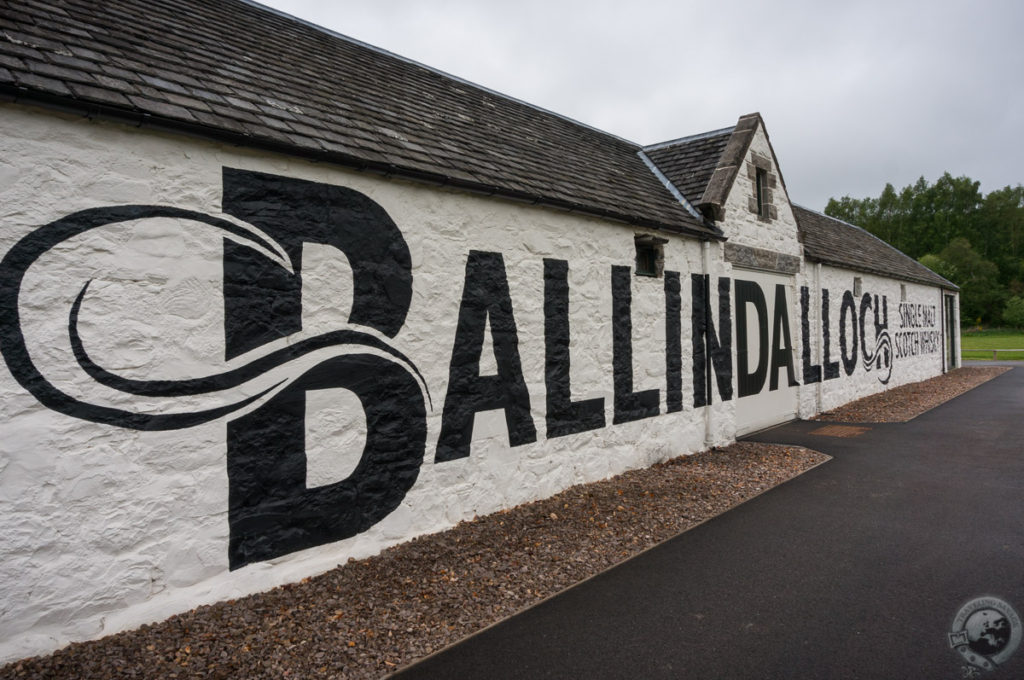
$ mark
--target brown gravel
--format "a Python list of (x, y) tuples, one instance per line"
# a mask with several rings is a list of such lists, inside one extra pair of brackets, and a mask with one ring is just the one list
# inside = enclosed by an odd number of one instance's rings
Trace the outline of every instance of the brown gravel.
[(934, 378), (897, 387), (881, 393), (860, 399), (819, 415), (814, 419), (836, 422), (872, 423), (906, 422), (929, 410), (986, 382), (1012, 368), (1006, 366), (961, 367)]
[(767, 490), (826, 460), (828, 456), (802, 448), (745, 442), (673, 460), (597, 483), (575, 486), (551, 498), (495, 513), (386, 550), (380, 555), (342, 565), (322, 575), (256, 595), (199, 608), (158, 623), (91, 642), (73, 644), (49, 656), (26, 659), (0, 668), (0, 678), (378, 678), (564, 589)]

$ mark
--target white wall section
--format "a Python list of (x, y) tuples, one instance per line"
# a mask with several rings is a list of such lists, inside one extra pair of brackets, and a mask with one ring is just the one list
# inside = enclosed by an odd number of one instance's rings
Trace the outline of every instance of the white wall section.
[[(733, 268), (720, 245), (664, 232), (664, 276), (647, 278), (634, 273), (635, 236), (654, 232), (586, 216), (397, 180), (196, 140), (5, 105), (0, 120), (0, 235), (4, 368), (0, 370), (0, 601), (0, 659), (12, 659), (132, 627), (198, 606), (287, 583), (473, 517), (548, 496), (559, 490), (727, 442), (752, 427), (744, 399), (779, 402), (767, 379), (752, 397), (739, 396), (737, 381), (737, 281), (748, 281), (766, 295), (766, 330), (774, 349), (776, 317), (783, 318), (789, 336), (774, 357), (779, 393), (792, 398), (780, 418), (803, 415), (942, 372), (941, 293), (910, 282), (902, 304), (899, 281), (828, 267), (782, 276)], [(748, 199), (732, 192), (723, 229), (735, 243), (800, 256), (795, 219), (780, 185), (775, 196), (778, 218), (767, 224), (741, 209)], [(750, 149), (772, 156), (762, 129)], [(862, 276), (863, 297), (852, 297), (853, 276)]]

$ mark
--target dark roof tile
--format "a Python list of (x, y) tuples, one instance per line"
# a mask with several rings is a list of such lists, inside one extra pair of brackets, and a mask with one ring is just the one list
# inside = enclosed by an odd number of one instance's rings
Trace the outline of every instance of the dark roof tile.
[(956, 290), (957, 286), (862, 228), (793, 204), (794, 215), (797, 220), (800, 238), (803, 244), (805, 256), (811, 260), (858, 271)]
[(141, 74), (141, 78), (146, 82), (155, 88), (172, 92), (176, 94), (183, 95), (187, 94), (186, 90), (178, 84), (162, 78), (145, 74)]
[(129, 95), (129, 99), (134, 106), (143, 111), (151, 114), (178, 120), (191, 121), (195, 120), (188, 109), (161, 101), (140, 96), (133, 95)]
[(71, 96), (71, 92), (68, 88), (62, 81), (37, 75), (21, 72), (17, 72), (13, 74), (18, 85), (45, 93), (66, 96)]
[(54, 65), (75, 69), (92, 72), (99, 70), (96, 62), (69, 55), (52, 52), (47, 55)]
[(97, 73), (99, 74), (92, 74), (97, 84), (106, 88), (123, 92), (135, 93), (140, 91), (130, 83), (120, 78), (107, 74)]
[(79, 83), (69, 83), (68, 86), (76, 96), (82, 99), (103, 104), (117, 106), (130, 106), (131, 102), (123, 95), (117, 92), (108, 89), (96, 87)]
[[(27, 61), (45, 62), (45, 58), (42, 52), (34, 48), (24, 45), (0, 40), (0, 53), (21, 57)], [(0, 32), (0, 39), (4, 35)]]
[(700, 201), (711, 178), (733, 131), (733, 127), (647, 147), (643, 151), (673, 185), (694, 205)]
[(105, 53), (83, 47), (83, 46), (71, 44), (67, 46), (69, 51), (74, 55), (86, 59), (101, 63), (106, 61), (108, 57)]
[(27, 66), (23, 60), (15, 56), (0, 53), (0, 65), (18, 70), (26, 70)]
[(8, 29), (3, 29), (2, 36), (7, 40), (15, 44), (19, 44), (51, 52), (67, 52), (66, 48), (63, 42), (58, 41), (39, 35), (35, 25), (27, 27), (30, 33), (26, 33)]
[(90, 83), (95, 81), (91, 73), (80, 69), (70, 69), (48, 63), (38, 62), (34, 62), (29, 65), (31, 70), (35, 73), (48, 77), (58, 79), (67, 82), (85, 82)]

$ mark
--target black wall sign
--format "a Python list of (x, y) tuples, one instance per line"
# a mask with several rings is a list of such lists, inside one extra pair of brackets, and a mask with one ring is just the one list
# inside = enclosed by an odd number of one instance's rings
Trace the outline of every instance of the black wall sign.
[(546, 406), (546, 434), (547, 438), (563, 436), (605, 427), (604, 398), (596, 398), (575, 402), (571, 401), (570, 366), (570, 341), (568, 263), (564, 260), (544, 259), (545, 370)]
[(801, 311), (801, 332), (803, 380), (804, 384), (810, 384), (820, 382), (822, 378), (822, 367), (813, 363), (811, 356), (812, 352), (809, 315), (810, 301), (809, 288), (803, 285), (800, 289)]
[[(536, 429), (530, 414), (530, 400), (522, 369), (518, 346), (518, 337), (503, 257), (500, 253), (471, 251), (467, 259), (463, 292), (449, 371), (448, 391), (445, 399), (441, 430), (435, 458), (439, 463), (469, 456), (474, 418), (477, 412), (494, 409), (504, 409), (510, 446), (518, 446), (536, 441)], [(480, 376), (480, 360), (488, 320), (490, 325), (492, 343), (498, 371), (496, 375)]]
[(711, 310), (710, 279), (709, 275), (691, 274), (691, 304), (693, 401), (695, 409), (712, 403), (711, 375), (713, 371), (722, 401), (732, 400), (732, 374), (733, 370), (732, 353), (731, 282), (728, 277), (718, 277), (719, 316), (717, 333)]
[(800, 385), (795, 379), (793, 350), (788, 318), (788, 305), (785, 293), (785, 286), (778, 283), (775, 287), (775, 298), (773, 308), (773, 327), (772, 336), (773, 340), (771, 358), (769, 390), (773, 391), (778, 389), (778, 370), (785, 367), (789, 387)]
[[(0, 261), (0, 351), (13, 377), (45, 406), (75, 418), (139, 430), (176, 430), (227, 417), (229, 560), (231, 569), (353, 536), (369, 528), (395, 510), (415, 482), (424, 457), (429, 390), (417, 367), (389, 343), (404, 327), (412, 299), (412, 259), (400, 230), (380, 205), (353, 189), (225, 167), (223, 174), (223, 211), (240, 222), (167, 206), (121, 206), (78, 211), (37, 229), (17, 242)], [(26, 272), (41, 256), (69, 239), (103, 226), (155, 218), (185, 221), (222, 234), (225, 359), (242, 364), (221, 373), (180, 380), (138, 380), (115, 374), (89, 353), (78, 331), (79, 318), (88, 310), (89, 281), (77, 290), (68, 318), (67, 334), (77, 365), (97, 383), (129, 395), (169, 398), (218, 393), (223, 405), (189, 412), (150, 413), (89, 403), (50, 384), (33, 360), (21, 328), (19, 301)], [(537, 441), (503, 254), (472, 250), (468, 254), (434, 462), (454, 461), (470, 455), (474, 420), (480, 411), (502, 409), (511, 447)], [(783, 370), (787, 386), (798, 386), (785, 285), (775, 285), (771, 320), (764, 289), (757, 282), (718, 277), (716, 322), (709, 275), (691, 274), (691, 304), (693, 406), (710, 406), (715, 384), (722, 400), (733, 399), (733, 318), (735, 314), (738, 398), (778, 389)], [(572, 401), (568, 261), (544, 259), (544, 375), (547, 437), (561, 437), (606, 427), (604, 398)], [(308, 488), (305, 423), (309, 390), (345, 389), (357, 395), (365, 414), (366, 439), (357, 467), (345, 480)], [(352, 269), (353, 295), (348, 327), (292, 342), (268, 352), (267, 344), (302, 332), (302, 249), (307, 244), (328, 245), (344, 253)], [(634, 390), (631, 267), (611, 266), (613, 424), (659, 416), (660, 389)], [(859, 360), (885, 384), (891, 375), (893, 355), (886, 296), (864, 294), (858, 302), (845, 290), (839, 310), (839, 352), (846, 375), (852, 375)], [(679, 271), (664, 271), (666, 411), (683, 411), (682, 283)], [(809, 384), (839, 377), (839, 362), (832, 359), (829, 290), (821, 289), (822, 363), (812, 362), (810, 322), (812, 295), (802, 286), (800, 300), (803, 382)], [(942, 344), (934, 327), (935, 306), (902, 304), (895, 352), (901, 357), (935, 351)], [(253, 386), (256, 379), (305, 355), (332, 348), (320, 362), (272, 385)], [(481, 375), (480, 364), (488, 327), (498, 369), (494, 375)], [(757, 333), (758, 352), (750, 356), (750, 331)]]
[[(735, 282), (738, 386), (739, 398), (760, 393), (764, 386), (768, 370), (768, 352), (769, 348), (767, 303), (760, 286), (755, 282), (737, 279)], [(758, 332), (758, 355), (754, 370), (750, 370), (750, 354), (748, 334), (747, 306), (753, 309), (756, 328)]]
[(683, 411), (682, 378), (681, 304), (682, 305), (680, 276), (679, 272), (671, 271), (664, 271), (666, 354), (666, 403), (667, 413)]
[(632, 274), (629, 266), (613, 266), (611, 278), (612, 294), (612, 307), (614, 412), (613, 423), (617, 424), (651, 417), (659, 415), (660, 393), (656, 388), (637, 392), (633, 391), (632, 327), (631, 290)]
[[(424, 455), (426, 430), (424, 398), (417, 381), (406, 368), (390, 360), (369, 354), (355, 354), (330, 359), (316, 365), (255, 411), (228, 424), (227, 468), (229, 482), (230, 568), (355, 536), (395, 510), (415, 481)], [(252, 249), (225, 240), (224, 281), (226, 355), (230, 358), (301, 329), (301, 251), (305, 243), (329, 244), (347, 255), (353, 274), (353, 297), (350, 321), (394, 337), (404, 323), (412, 295), (411, 257), (400, 231), (383, 209), (366, 196), (347, 188), (225, 168), (223, 211), (256, 226), (278, 242), (291, 259), (294, 273), (287, 272)], [(305, 398), (308, 389), (345, 388), (355, 393), (364, 407), (367, 433), (362, 455), (356, 468), (346, 480), (313, 489), (306, 489)]]
[[(229, 563), (232, 568), (354, 535), (391, 513), (414, 483), (423, 457), (426, 431), (423, 378), (407, 358), (374, 335), (353, 328), (307, 338), (220, 374), (180, 380), (129, 380), (106, 370), (88, 354), (77, 329), (89, 282), (78, 293), (69, 315), (68, 334), (77, 364), (98, 383), (132, 395), (167, 398), (234, 391), (243, 395), (224, 406), (186, 413), (152, 414), (87, 403), (66, 394), (47, 381), (32, 361), (20, 325), (19, 298), (25, 273), (45, 252), (71, 238), (100, 227), (150, 218), (171, 218), (213, 228), (273, 252), (283, 251), (291, 262), (275, 262), (255, 248), (224, 240), (225, 355), (229, 359), (301, 330), (301, 251), (303, 243), (325, 243), (343, 250), (353, 267), (354, 295), (350, 321), (393, 337), (403, 325), (411, 297), (411, 262), (405, 240), (383, 209), (364, 195), (346, 188), (245, 171), (224, 169), (224, 211), (262, 230), (271, 240), (239, 224), (200, 213), (163, 206), (122, 206), (79, 211), (35, 230), (13, 246), (0, 262), (0, 349), (13, 376), (44, 405), (71, 416), (103, 424), (141, 430), (182, 429), (227, 416), (278, 390), (263, 406), (228, 423)], [(347, 480), (306, 490), (304, 427), (306, 389), (347, 388), (358, 395), (366, 413), (367, 438), (359, 464)], [(355, 346), (294, 378), (256, 392), (235, 389), (272, 370), (315, 350)], [(388, 356), (364, 353), (368, 347)]]

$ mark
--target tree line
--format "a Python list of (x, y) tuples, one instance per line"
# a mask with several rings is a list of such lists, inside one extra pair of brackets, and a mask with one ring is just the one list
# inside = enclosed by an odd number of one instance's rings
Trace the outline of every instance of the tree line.
[(961, 320), (965, 324), (1008, 325), (1024, 328), (1024, 186), (1008, 186), (983, 195), (979, 183), (965, 176), (953, 177), (947, 172), (932, 185), (922, 178), (898, 191), (889, 183), (877, 198), (831, 198), (825, 209), (826, 214), (861, 227), (894, 246), (960, 287)]

